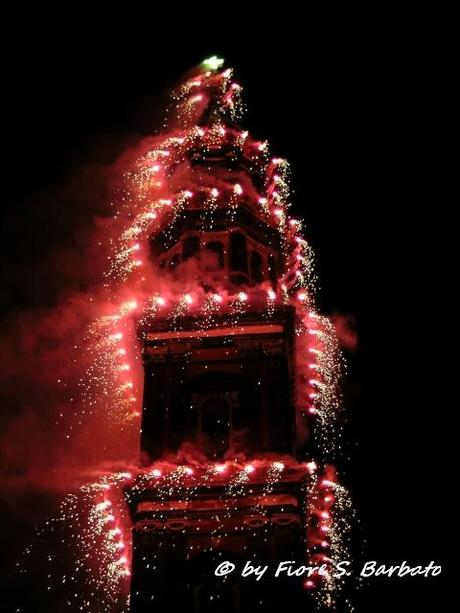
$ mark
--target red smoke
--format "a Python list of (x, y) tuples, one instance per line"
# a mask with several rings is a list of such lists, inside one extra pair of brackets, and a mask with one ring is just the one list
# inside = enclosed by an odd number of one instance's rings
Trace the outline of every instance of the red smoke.
[(334, 326), (340, 345), (347, 350), (354, 351), (358, 345), (358, 335), (356, 329), (356, 321), (354, 317), (350, 315), (333, 314), (329, 317)]
[[(107, 425), (100, 414), (93, 418), (87, 414), (79, 416), (79, 381), (88, 365), (88, 359), (83, 350), (83, 337), (90, 323), (110, 307), (109, 295), (102, 282), (107, 261), (110, 232), (118, 232), (111, 215), (110, 195), (120, 182), (120, 176), (124, 161), (117, 161), (113, 164), (92, 164), (75, 173), (67, 185), (44, 197), (38, 198), (37, 207), (41, 212), (40, 227), (43, 244), (48, 237), (50, 247), (30, 245), (31, 253), (44, 251), (37, 260), (25, 257), (15, 265), (12, 285), (21, 286), (21, 293), (31, 306), (6, 315), (0, 325), (0, 356), (2, 367), (0, 374), (0, 486), (2, 498), (9, 501), (13, 492), (17, 494), (32, 487), (60, 489), (77, 468), (96, 462), (113, 458), (113, 450), (117, 451), (116, 457), (130, 458), (136, 442), (124, 436), (117, 440), (107, 440)], [(85, 422), (78, 428), (78, 421)], [(130, 154), (124, 153), (123, 160)]]

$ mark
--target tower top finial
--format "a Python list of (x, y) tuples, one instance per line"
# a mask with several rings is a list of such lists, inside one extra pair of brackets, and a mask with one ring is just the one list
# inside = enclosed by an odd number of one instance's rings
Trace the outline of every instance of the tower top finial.
[(202, 62), (203, 67), (207, 70), (215, 71), (219, 69), (224, 63), (224, 59), (219, 57), (215, 55), (214, 55), (207, 58)]
[(209, 125), (224, 122), (234, 123), (240, 119), (243, 109), (241, 98), (241, 86), (233, 80), (233, 71), (230, 67), (223, 69), (224, 59), (215, 55), (203, 60), (195, 69), (193, 73), (188, 75), (172, 93), (173, 105), (170, 109), (169, 120), (174, 126), (189, 127), (205, 124)]

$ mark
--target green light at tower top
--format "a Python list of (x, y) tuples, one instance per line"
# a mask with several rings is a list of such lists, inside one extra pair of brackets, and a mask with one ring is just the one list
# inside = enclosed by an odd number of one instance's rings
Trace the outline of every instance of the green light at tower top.
[(214, 70), (212, 71), (219, 69), (224, 63), (224, 59), (219, 57), (215, 55), (205, 59), (202, 63), (202, 64), (205, 68), (209, 70)]

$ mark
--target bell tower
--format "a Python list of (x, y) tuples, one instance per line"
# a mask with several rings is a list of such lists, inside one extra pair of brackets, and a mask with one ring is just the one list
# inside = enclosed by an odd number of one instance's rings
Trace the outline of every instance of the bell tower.
[[(231, 144), (241, 131), (221, 122), (218, 126), (228, 138), (211, 147), (191, 149), (187, 156), (187, 163), (194, 178), (194, 188), (179, 216), (151, 238), (151, 253), (158, 274), (182, 292), (183, 312), (176, 317), (156, 318), (154, 324), (145, 331), (143, 353), (145, 373), (144, 406), (142, 425), (142, 451), (147, 462), (178, 451), (186, 441), (210, 460), (230, 457), (236, 453), (257, 454), (270, 452), (293, 454), (295, 449), (294, 370), (294, 309), (288, 305), (274, 305), (269, 319), (266, 312), (267, 293), (275, 295), (283, 267), (282, 246), (278, 230), (260, 211), (257, 193), (264, 181), (260, 171)], [(203, 123), (202, 131), (210, 131), (213, 127)]]
[[(284, 604), (286, 586), (282, 579), (244, 580), (236, 575), (215, 577), (215, 567), (225, 559), (238, 566), (249, 560), (272, 565), (284, 560), (307, 561), (308, 479), (316, 464), (302, 462), (314, 417), (331, 396), (321, 378), (326, 361), (322, 356), (326, 344), (308, 296), (309, 253), (305, 241), (297, 234), (301, 224), (287, 215), (287, 163), (269, 156), (267, 142), (253, 140), (237, 123), (240, 86), (232, 80), (232, 72), (213, 65), (189, 77), (174, 94), (174, 114), (168, 135), (146, 158), (149, 170), (168, 191), (148, 215), (157, 224), (147, 237), (154, 291), (138, 326), (144, 370), (141, 442), (141, 459), (146, 474), (129, 495), (133, 522), (131, 605), (133, 612), (182, 610), (191, 611), (278, 611)], [(304, 585), (289, 583), (290, 602), (304, 603)], [(322, 533), (313, 543), (314, 556), (329, 545)], [(333, 497), (320, 510), (326, 518)], [(323, 525), (316, 521), (313, 532)]]

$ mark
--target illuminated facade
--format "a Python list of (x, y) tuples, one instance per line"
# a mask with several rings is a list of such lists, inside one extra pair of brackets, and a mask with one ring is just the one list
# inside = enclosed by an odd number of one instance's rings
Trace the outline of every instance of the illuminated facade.
[[(211, 463), (264, 454), (294, 455), (297, 446), (295, 416), (294, 379), (295, 359), (294, 308), (288, 305), (280, 305), (267, 320), (264, 309), (252, 307), (239, 315), (237, 326), (228, 312), (213, 317), (212, 325), (207, 325), (206, 314), (182, 316), (179, 330), (170, 319), (158, 320), (142, 335), (145, 378), (141, 444), (144, 462), (148, 463), (178, 452), (185, 442)], [(266, 474), (239, 485), (239, 496), (225, 494), (225, 484), (228, 479), (223, 463), (220, 478), (199, 488), (192, 501), (186, 503), (180, 490), (172, 492), (170, 500), (158, 499), (157, 490), (146, 491), (136, 500), (132, 599), (134, 610), (151, 610), (151, 596), (166, 608), (180, 592), (178, 603), (188, 601), (197, 610), (211, 610), (213, 594), (217, 610), (239, 610), (250, 605), (249, 595), (241, 592), (242, 587), (218, 585), (211, 572), (222, 556), (242, 559), (256, 554), (259, 560), (298, 559), (305, 553), (304, 474), (293, 471), (266, 493)], [(263, 298), (260, 283), (276, 285), (282, 263), (279, 233), (256, 214), (257, 204), (245, 197), (231, 217), (230, 207), (222, 207), (214, 213), (212, 228), (203, 229), (204, 198), (196, 197), (173, 228), (168, 226), (151, 239), (152, 253), (159, 270), (180, 280), (192, 274), (217, 303), (222, 290), (234, 293), (241, 302)], [(247, 171), (244, 160), (239, 160), (234, 152), (220, 146), (202, 156), (199, 151), (192, 151), (191, 162), (195, 168), (203, 167), (218, 180), (220, 173), (244, 173), (250, 182), (260, 183), (260, 177)], [(184, 585), (187, 595), (176, 589), (184, 582), (170, 583), (171, 574), (187, 579)], [(163, 555), (156, 564), (147, 562), (162, 543)], [(162, 589), (169, 584), (173, 590)]]
[[(172, 94), (171, 113), (163, 131), (145, 139), (120, 161), (111, 218), (98, 220), (101, 236), (97, 243), (108, 256), (102, 284), (90, 299), (92, 317), (73, 346), (76, 355), (82, 347), (77, 402), (71, 397), (66, 437), (81, 454), (76, 428), (85, 425), (89, 447), (109, 461), (97, 466), (97, 477), (63, 500), (57, 518), (47, 523), (51, 534), (69, 549), (70, 571), (62, 570), (58, 555), (55, 574), (46, 571), (46, 592), (66, 590), (65, 607), (86, 612), (227, 612), (279, 611), (287, 605), (308, 610), (308, 604), (333, 606), (343, 582), (330, 571), (335, 562), (346, 560), (350, 502), (331, 464), (339, 452), (337, 418), (341, 405), (338, 385), (343, 365), (333, 324), (316, 310), (313, 253), (302, 233), (302, 223), (289, 214), (289, 163), (270, 154), (268, 142), (254, 139), (239, 126), (240, 87), (218, 58), (212, 58), (193, 70)], [(285, 560), (307, 570), (298, 575), (274, 579), (273, 571)], [(258, 581), (240, 576), (246, 562), (270, 570)], [(235, 565), (235, 573), (217, 577), (214, 570), (224, 561)], [(132, 461), (140, 446), (140, 462)]]
[[(131, 607), (134, 612), (178, 610), (195, 611), (278, 611), (286, 599), (283, 579), (245, 580), (233, 575), (223, 578), (214, 576), (216, 565), (228, 559), (240, 567), (248, 560), (274, 567), (282, 560), (319, 564), (328, 559), (332, 478), (319, 480), (311, 454), (313, 450), (311, 434), (318, 413), (324, 425), (335, 407), (336, 345), (328, 321), (316, 314), (308, 288), (309, 254), (307, 243), (298, 235), (299, 222), (286, 216), (286, 161), (266, 156), (266, 144), (253, 141), (222, 110), (239, 87), (229, 81), (230, 71), (218, 73), (209, 72), (182, 87), (177, 106), (177, 116), (194, 125), (189, 140), (174, 137), (183, 151), (176, 159), (163, 151), (167, 183), (177, 193), (175, 204), (149, 234), (148, 247), (154, 276), (174, 299), (153, 298), (153, 316), (144, 315), (138, 325), (144, 370), (141, 434), (141, 457), (145, 478), (129, 494), (133, 528)], [(305, 589), (315, 588), (323, 580), (317, 576), (289, 583), (289, 599), (305, 606)], [(190, 88), (200, 87), (206, 94), (190, 95)], [(167, 209), (172, 201), (161, 200), (161, 206)], [(191, 108), (205, 100), (198, 113)], [(151, 166), (157, 174), (160, 165)]]

